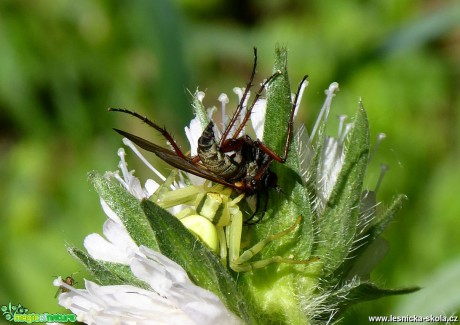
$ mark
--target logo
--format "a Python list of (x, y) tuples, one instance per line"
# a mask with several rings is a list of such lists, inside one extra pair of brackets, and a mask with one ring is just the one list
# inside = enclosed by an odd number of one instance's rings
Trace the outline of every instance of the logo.
[(57, 313), (53, 314), (47, 313), (29, 313), (29, 309), (25, 307), (20, 304), (14, 305), (11, 302), (7, 305), (2, 305), (0, 309), (2, 313), (5, 320), (18, 323), (25, 323), (29, 324), (34, 323), (49, 323), (58, 322), (62, 323), (69, 322), (76, 322), (77, 318), (75, 314), (65, 314)]

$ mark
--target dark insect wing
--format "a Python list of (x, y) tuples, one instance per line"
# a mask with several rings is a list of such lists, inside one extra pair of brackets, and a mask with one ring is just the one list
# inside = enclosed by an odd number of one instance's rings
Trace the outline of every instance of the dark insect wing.
[(168, 164), (174, 167), (182, 170), (192, 174), (212, 181), (223, 185), (237, 189), (241, 190), (243, 189), (232, 183), (230, 183), (212, 173), (203, 167), (183, 158), (179, 157), (174, 151), (164, 148), (144, 139), (132, 134), (118, 129), (113, 129), (118, 133), (123, 136), (127, 138), (140, 147), (145, 150), (153, 153), (156, 155)]

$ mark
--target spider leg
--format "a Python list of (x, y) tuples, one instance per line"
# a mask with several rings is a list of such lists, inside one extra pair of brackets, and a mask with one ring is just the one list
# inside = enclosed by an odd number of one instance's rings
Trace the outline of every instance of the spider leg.
[(162, 135), (171, 145), (176, 154), (183, 159), (188, 160), (190, 159), (181, 151), (181, 150), (169, 132), (163, 127), (161, 127), (156, 124), (145, 116), (143, 116), (135, 112), (126, 109), (116, 108), (108, 108), (109, 111), (126, 113), (127, 114), (131, 115), (141, 120), (151, 127), (160, 132)]

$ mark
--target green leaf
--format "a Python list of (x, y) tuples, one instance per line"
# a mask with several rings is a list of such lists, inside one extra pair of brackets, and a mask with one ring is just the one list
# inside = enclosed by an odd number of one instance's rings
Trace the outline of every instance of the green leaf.
[(119, 264), (99, 261), (94, 259), (86, 253), (74, 247), (69, 247), (68, 252), (76, 259), (83, 263), (101, 285), (126, 285), (130, 284), (142, 288), (148, 288), (146, 284), (135, 277), (128, 266)]
[(158, 251), (158, 245), (155, 238), (155, 234), (152, 230), (148, 221), (141, 207), (138, 199), (137, 199), (128, 192), (118, 183), (112, 179), (109, 179), (101, 175), (91, 171), (89, 174), (89, 179), (100, 196), (122, 221), (124, 226), (131, 237), (138, 246), (142, 245)]
[(150, 201), (144, 200), (141, 204), (144, 211), (149, 221), (157, 239), (160, 252), (182, 266), (186, 271), (193, 282), (201, 287), (211, 291), (218, 295), (225, 305), (233, 312), (238, 315), (249, 324), (257, 323), (248, 309), (241, 294), (238, 290), (235, 282), (227, 270), (220, 262), (217, 256), (212, 253), (204, 244), (187, 230), (178, 219), (165, 210)]
[(292, 109), (291, 94), (290, 86), (287, 68), (287, 48), (276, 48), (273, 73), (280, 73), (271, 81), (267, 90), (267, 107), (265, 119), (263, 140), (265, 144), (280, 155), (283, 153), (287, 135), (286, 132), (290, 114)]
[(343, 165), (333, 190), (327, 203), (324, 212), (319, 219), (319, 227), (318, 246), (315, 252), (323, 261), (325, 268), (325, 275), (331, 273), (341, 265), (348, 254), (355, 238), (363, 182), (368, 161), (369, 147), (369, 132), (368, 123), (365, 111), (361, 103), (355, 117), (353, 130), (350, 135), (347, 151)]

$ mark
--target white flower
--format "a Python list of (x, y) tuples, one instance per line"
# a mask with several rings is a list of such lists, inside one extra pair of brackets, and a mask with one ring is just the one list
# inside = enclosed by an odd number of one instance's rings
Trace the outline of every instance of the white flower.
[(185, 133), (190, 144), (191, 150), (191, 156), (196, 156), (197, 154), (197, 148), (198, 140), (201, 135), (202, 131), (203, 133), (203, 128), (198, 118), (196, 116), (195, 118), (191, 120), (189, 127), (185, 127)]
[[(263, 126), (265, 118), (266, 104), (267, 102), (265, 98), (259, 98), (255, 103), (250, 116), (250, 120), (254, 131), (258, 139), (263, 139)], [(185, 133), (190, 145), (190, 152), (192, 157), (197, 155), (197, 150), (198, 140), (204, 129), (205, 125), (202, 124), (198, 116), (192, 119), (188, 127), (185, 127)], [(220, 139), (223, 132), (230, 121), (230, 116), (227, 111), (227, 106), (230, 102), (228, 97), (225, 93), (221, 93), (218, 98), (218, 100), (221, 104), (221, 124), (215, 124), (214, 131), (217, 138)], [(233, 126), (227, 137), (230, 137), (234, 134), (244, 118), (250, 98), (250, 93), (249, 91), (242, 105), (242, 109), (239, 115), (239, 119)], [(238, 103), (240, 103), (244, 95), (245, 88), (236, 87), (232, 90), (238, 97)], [(197, 91), (195, 95), (202, 105), (205, 96), (205, 92)], [(207, 114), (210, 120), (214, 120), (212, 116), (216, 109), (215, 107), (207, 108)], [(238, 136), (240, 137), (246, 133), (245, 127), (243, 128)], [(237, 104), (233, 106), (236, 108)]]
[(318, 168), (317, 191), (317, 195), (320, 200), (319, 204), (323, 207), (328, 200), (336, 182), (344, 162), (345, 156), (345, 143), (346, 137), (352, 127), (352, 124), (346, 124), (345, 128), (343, 126), (346, 116), (342, 114), (339, 118), (339, 129), (337, 138), (326, 136), (324, 146), (321, 154)]
[(109, 218), (106, 221), (103, 226), (103, 232), (106, 238), (107, 239), (96, 233), (91, 234), (86, 237), (84, 241), (84, 246), (88, 252), (94, 259), (109, 262), (125, 264), (128, 264), (132, 256), (140, 250), (128, 233), (119, 218), (101, 198), (101, 203), (104, 211)]
[[(108, 218), (104, 224), (103, 231), (104, 237), (95, 233), (88, 235), (84, 241), (84, 246), (92, 258), (100, 261), (123, 264), (129, 266), (134, 276), (145, 283), (146, 287), (142, 288), (131, 285), (115, 285), (101, 286), (85, 279), (85, 289), (76, 289), (62, 281), (60, 277), (54, 281), (54, 285), (70, 291), (59, 294), (59, 303), (77, 315), (79, 320), (88, 324), (240, 324), (241, 320), (230, 312), (227, 309), (215, 294), (193, 284), (183, 268), (160, 253), (153, 251), (146, 247), (138, 247), (127, 231), (120, 218), (101, 197), (101, 205)], [(132, 171), (128, 171), (124, 150), (120, 149), (118, 153), (120, 160), (119, 167), (122, 173), (122, 177), (117, 173), (107, 173), (106, 177), (114, 177), (134, 196), (140, 200), (151, 196), (154, 191), (160, 185), (151, 179), (143, 189), (139, 180), (134, 176)], [(129, 140), (124, 139), (124, 143), (136, 151), (141, 160), (145, 160)], [(164, 176), (155, 170), (158, 177), (164, 180)]]
[[(331, 194), (344, 162), (345, 154), (345, 144), (346, 138), (352, 128), (352, 123), (344, 124), (346, 117), (344, 114), (339, 117), (339, 125), (337, 138), (325, 136), (317, 169), (316, 190), (317, 199), (315, 203), (318, 211), (322, 211)], [(317, 147), (313, 145), (315, 142), (317, 134), (322, 126), (328, 121), (332, 99), (335, 95), (335, 92), (339, 90), (339, 83), (333, 82), (325, 92), (326, 99), (316, 121), (310, 136), (308, 135), (304, 126), (300, 127), (296, 134), (297, 144), (297, 150), (299, 154), (301, 162), (301, 173), (305, 181), (310, 177), (310, 166), (315, 155), (314, 151)]]
[[(118, 171), (114, 172), (110, 172), (106, 173), (107, 177), (113, 177), (119, 181), (123, 186), (127, 190), (136, 198), (141, 199), (150, 197), (159, 186), (158, 183), (150, 179), (147, 180), (145, 184), (145, 188), (142, 187), (139, 179), (133, 176), (134, 170), (128, 172), (127, 164), (125, 158), (125, 152), (123, 148), (118, 149), (118, 155), (120, 159), (119, 167), (122, 173), (122, 177), (120, 176)], [(165, 180), (164, 176), (160, 173), (141, 155), (137, 149), (130, 140), (124, 138), (123, 141), (127, 146), (131, 148), (146, 165), (148, 167), (163, 181)]]
[(54, 281), (54, 285), (69, 290), (60, 294), (59, 303), (77, 315), (79, 321), (89, 324), (241, 324), (240, 320), (228, 311), (216, 295), (193, 284), (180, 266), (159, 253), (141, 246), (138, 253), (134, 254), (130, 260), (129, 265), (135, 276), (146, 283), (148, 289), (144, 289), (130, 285), (117, 285), (101, 286), (85, 279), (85, 289), (77, 289), (66, 284), (60, 277)]
[[(338, 83), (332, 83), (326, 91), (326, 99), (310, 135), (302, 125), (296, 133), (291, 146), (284, 149), (291, 151), (286, 168), (299, 161), (299, 174), (304, 184), (296, 184), (295, 192), (286, 191), (280, 200), (266, 203), (262, 213), (268, 212), (272, 218), (265, 222), (258, 218), (250, 230), (261, 237), (260, 241), (248, 239), (243, 214), (251, 211), (232, 204), (250, 195), (222, 186), (173, 168), (166, 178), (154, 168), (128, 139), (122, 140), (153, 172), (153, 178), (144, 184), (128, 169), (123, 148), (118, 151), (120, 158), (119, 171), (105, 175), (117, 180), (126, 191), (96, 173), (90, 173), (90, 179), (101, 197), (101, 205), (107, 217), (102, 234), (91, 234), (83, 240), (88, 254), (70, 246), (69, 252), (84, 263), (99, 280), (99, 285), (85, 279), (83, 288), (72, 287), (74, 281), (57, 279), (53, 283), (60, 288), (59, 303), (76, 314), (79, 320), (89, 324), (241, 324), (243, 319), (248, 321), (264, 319), (270, 322), (335, 322), (340, 312), (351, 304), (367, 298), (355, 293), (364, 289), (382, 295), (393, 293), (379, 288), (369, 281), (369, 273), (383, 250), (367, 264), (368, 251), (400, 205), (403, 198), (400, 194), (385, 212), (378, 212), (375, 194), (382, 179), (380, 177), (374, 190), (363, 190), (363, 177), (369, 159), (369, 132), (366, 114), (361, 104), (357, 112), (355, 125), (345, 123), (346, 117), (340, 115), (337, 137), (326, 136), (325, 132), (334, 93), (338, 90)], [(187, 162), (206, 169), (206, 162), (197, 157), (198, 141), (205, 127), (213, 120), (215, 141), (230, 145), (217, 149), (239, 163), (247, 163), (239, 171), (261, 180), (276, 157), (261, 144), (264, 134), (276, 136), (277, 140), (292, 138), (282, 130), (264, 128), (267, 111), (270, 118), (291, 119), (288, 129), (292, 130), (292, 117), (296, 116), (303, 93), (308, 83), (304, 77), (296, 94), (289, 97), (283, 91), (289, 87), (286, 73), (268, 92), (268, 102), (260, 93), (250, 96), (249, 90), (256, 70), (255, 65), (247, 88), (233, 88), (239, 101), (232, 105), (238, 111), (230, 118), (226, 111), (230, 100), (225, 93), (218, 97), (222, 111), (221, 117), (213, 117), (217, 107), (206, 109), (203, 104), (205, 93), (197, 91), (193, 101), (196, 116), (185, 129), (190, 145), (190, 154), (172, 156), (179, 150), (168, 133), (142, 115), (122, 109), (110, 110), (127, 113), (142, 120), (163, 134), (164, 146), (171, 149), (170, 153), (150, 147), (161, 159), (186, 169)], [(271, 263), (298, 264), (294, 269), (282, 266), (283, 272), (248, 272), (244, 275), (225, 269), (228, 260), (234, 264), (235, 258), (252, 270)], [(278, 49), (275, 67), (278, 71), (261, 85), (259, 92), (270, 86), (271, 79), (284, 74), (286, 49)], [(256, 160), (250, 164), (244, 146), (240, 155), (238, 144), (245, 140), (246, 133), (255, 141)], [(282, 213), (279, 203), (295, 212), (302, 205), (314, 213), (298, 216), (294, 224), (286, 229), (279, 229), (298, 214)], [(251, 260), (253, 253), (262, 249), (268, 243), (280, 254), (272, 257), (269, 250), (263, 252), (263, 260)], [(208, 218), (205, 231), (191, 226), (188, 217)], [(308, 229), (286, 239), (278, 239), (296, 230), (303, 217)], [(263, 292), (250, 285), (266, 281), (275, 284)], [(208, 243), (211, 250), (200, 244), (202, 237), (213, 237)], [(284, 186), (288, 174), (279, 172), (280, 186)], [(180, 265), (146, 246), (157, 249), (177, 261)], [(346, 272), (340, 277), (330, 277), (339, 270), (345, 268)], [(199, 237), (194, 237), (181, 226), (180, 222)], [(393, 292), (398, 294), (416, 290), (410, 288)], [(119, 130), (146, 148), (138, 139)], [(355, 167), (349, 174), (345, 164)], [(277, 116), (291, 109), (291, 115)], [(160, 208), (168, 208), (175, 218)], [(350, 294), (356, 296), (352, 303), (348, 298)], [(272, 144), (265, 138), (265, 146)], [(262, 149), (267, 155), (259, 155)], [(201, 284), (211, 292), (195, 284)], [(254, 210), (258, 212), (257, 201)]]
[(265, 98), (261, 99), (259, 99), (254, 106), (254, 107), (251, 113), (251, 123), (254, 130), (258, 139), (263, 139), (264, 126), (267, 102)]

